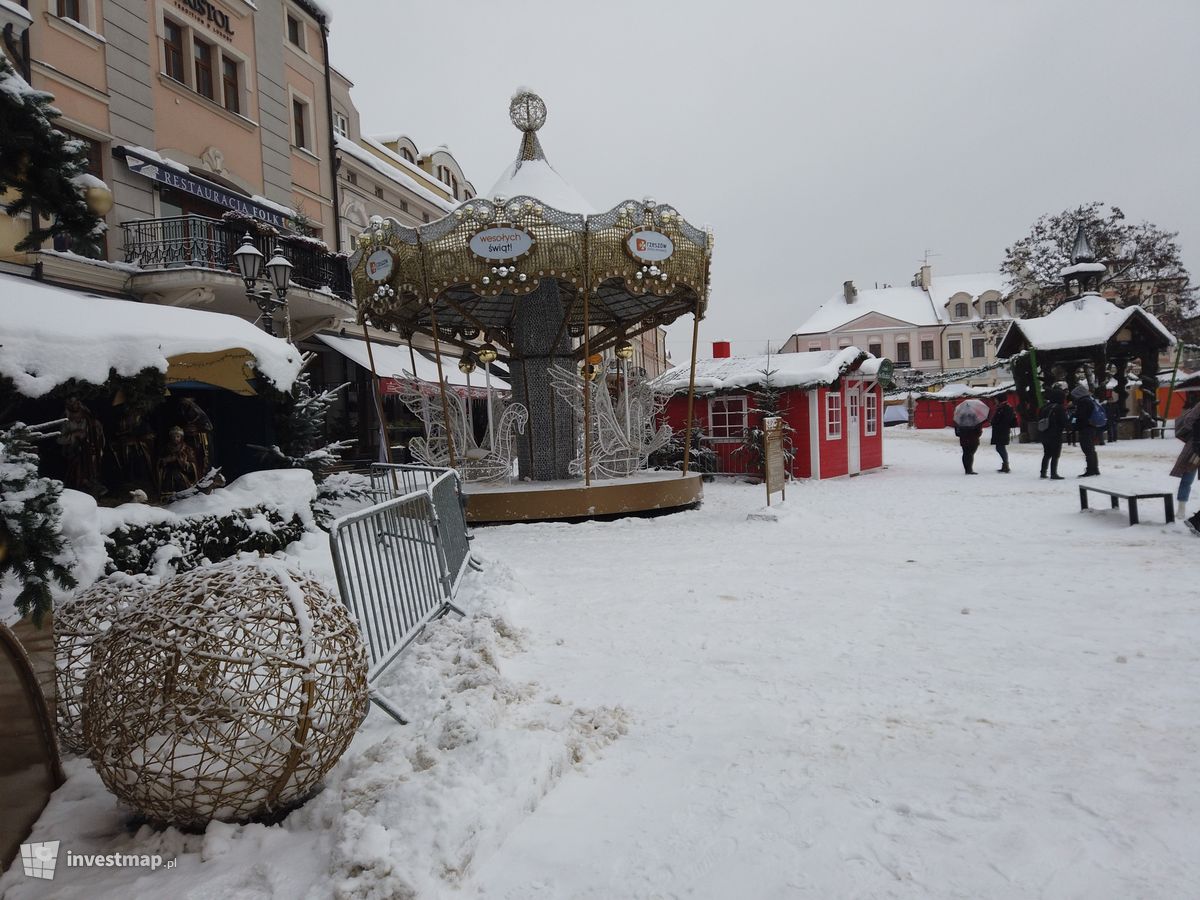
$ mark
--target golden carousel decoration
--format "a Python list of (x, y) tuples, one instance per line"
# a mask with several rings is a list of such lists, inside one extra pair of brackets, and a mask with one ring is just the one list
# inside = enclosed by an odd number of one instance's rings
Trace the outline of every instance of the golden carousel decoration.
[(650, 199), (625, 201), (605, 212), (594, 212), (548, 163), (536, 133), (546, 121), (546, 106), (538, 95), (523, 90), (512, 98), (509, 117), (522, 133), (520, 153), (487, 197), (471, 198), (442, 219), (414, 228), (376, 217), (359, 239), (351, 267), (360, 324), (431, 337), (439, 364), (442, 428), (437, 429), (451, 467), (463, 464), (439, 362), (445, 347), (457, 348), (469, 365), (482, 364), (512, 385), (513, 403), (528, 411), (523, 434), (510, 440), (516, 456), (516, 473), (502, 482), (467, 483), (468, 516), (473, 522), (570, 518), (691, 507), (702, 497), (699, 476), (688, 468), (690, 448), (685, 447), (682, 472), (638, 472), (615, 478), (603, 476), (614, 470), (593, 460), (598, 445), (648, 446), (652, 438), (628, 433), (619, 441), (605, 431), (614, 423), (654, 430), (646, 416), (595, 415), (597, 392), (606, 389), (596, 367), (606, 349), (627, 366), (631, 339), (690, 314), (693, 318), (692, 360), (694, 364), (698, 324), (707, 306), (713, 235), (690, 224), (674, 207)]

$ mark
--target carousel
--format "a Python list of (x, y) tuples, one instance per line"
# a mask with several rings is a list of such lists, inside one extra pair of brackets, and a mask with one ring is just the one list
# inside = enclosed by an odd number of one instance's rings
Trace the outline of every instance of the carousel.
[[(628, 201), (598, 213), (549, 165), (536, 133), (546, 121), (546, 106), (538, 95), (523, 90), (512, 98), (509, 117), (522, 134), (519, 156), (487, 195), (464, 202), (445, 218), (414, 228), (377, 217), (359, 239), (350, 263), (360, 324), (431, 338), (439, 368), (437, 384), (400, 380), (399, 396), (426, 425), (426, 434), (408, 447), (417, 462), (455, 467), (462, 476), (472, 522), (564, 520), (676, 510), (697, 505), (702, 495), (700, 475), (690, 469), (690, 431), (685, 437), (680, 467), (652, 471), (649, 458), (673, 439), (668, 427), (658, 424), (663, 401), (643, 377), (630, 372), (631, 338), (691, 314), (693, 364), (698, 324), (706, 310), (713, 235), (688, 223), (673, 207), (650, 200)], [(512, 387), (507, 398), (488, 389), (482, 407), (448, 388), (440, 363), (445, 352), (461, 354), (458, 367), (467, 374), (481, 369), (485, 385), (494, 377)], [(622, 369), (614, 380), (600, 377), (606, 352)]]

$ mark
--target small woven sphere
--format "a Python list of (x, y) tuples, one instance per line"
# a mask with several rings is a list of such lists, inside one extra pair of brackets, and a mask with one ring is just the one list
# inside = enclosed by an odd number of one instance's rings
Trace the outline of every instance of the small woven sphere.
[(547, 106), (541, 97), (531, 91), (522, 91), (513, 96), (510, 105), (510, 119), (517, 128), (523, 132), (536, 132), (544, 125), (547, 115)]
[(241, 822), (273, 818), (307, 798), (343, 753), (368, 711), (367, 656), (359, 630), (343, 605), (320, 582), (276, 559), (242, 558), (183, 573), (166, 582), (133, 611), (127, 626), (96, 642), (84, 693), (84, 733), (92, 760), (105, 786), (152, 822), (192, 829), (202, 828), (210, 821)]
[(56, 716), (59, 739), (63, 746), (77, 753), (86, 753), (82, 721), (82, 707), (84, 687), (91, 659), (93, 643), (124, 623), (130, 609), (143, 600), (152, 581), (148, 576), (117, 573), (98, 581), (55, 606), (53, 619), (55, 660)]

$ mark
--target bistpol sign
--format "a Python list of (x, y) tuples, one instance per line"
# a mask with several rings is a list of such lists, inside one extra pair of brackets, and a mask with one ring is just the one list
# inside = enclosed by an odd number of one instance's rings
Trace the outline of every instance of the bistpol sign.
[(469, 241), (470, 250), (477, 256), (490, 261), (504, 261), (516, 259), (531, 251), (534, 241), (532, 235), (518, 227), (491, 227), (476, 233)]
[(377, 249), (367, 258), (366, 267), (366, 272), (368, 279), (374, 282), (384, 282), (390, 277), (394, 262), (392, 254), (385, 249)]
[(656, 262), (668, 259), (673, 253), (674, 248), (672, 240), (666, 235), (656, 231), (646, 230), (633, 232), (626, 241), (629, 253), (635, 258), (645, 262)]

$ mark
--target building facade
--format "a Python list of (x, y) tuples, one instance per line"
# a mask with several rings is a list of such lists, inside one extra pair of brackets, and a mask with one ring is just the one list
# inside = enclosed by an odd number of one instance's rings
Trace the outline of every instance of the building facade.
[[(908, 286), (858, 290), (850, 280), (844, 284), (842, 291), (824, 304), (788, 337), (780, 352), (806, 352), (860, 347), (875, 356), (893, 360), (899, 379), (907, 372), (925, 374), (973, 370), (996, 362), (996, 347), (1011, 321), (1021, 315), (1020, 301), (1005, 299), (1010, 289), (1007, 280), (998, 273), (957, 276), (935, 276), (930, 265), (924, 265)], [(1006, 370), (996, 369), (967, 377), (971, 385), (990, 386), (1007, 377)]]
[(0, 260), (35, 266), (44, 280), (171, 305), (201, 307), (254, 319), (261, 317), (236, 271), (233, 254), (247, 233), (266, 257), (280, 249), (293, 265), (287, 324), (296, 332), (312, 331), (352, 312), (345, 262), (335, 255), (338, 224), (325, 12), (310, 0), (150, 0), (25, 0), (29, 23), (4, 46), (18, 70), (37, 89), (51, 93), (63, 116), (54, 123), (86, 145), (90, 174), (104, 181), (113, 196), (102, 246), (85, 249), (62, 241), (31, 254), (17, 254), (12, 247), (29, 231), (29, 218), (0, 221)]

